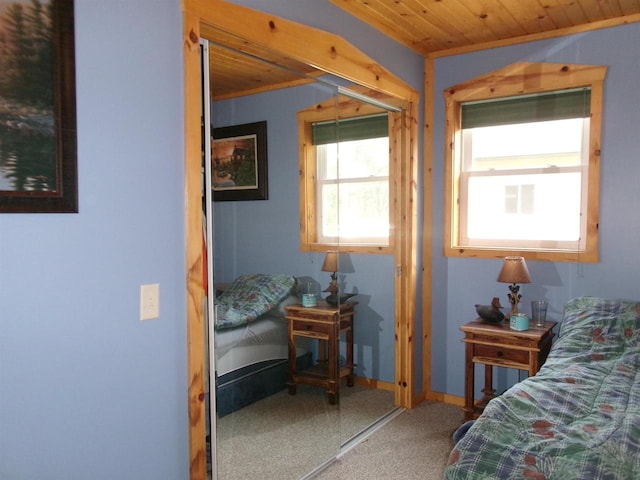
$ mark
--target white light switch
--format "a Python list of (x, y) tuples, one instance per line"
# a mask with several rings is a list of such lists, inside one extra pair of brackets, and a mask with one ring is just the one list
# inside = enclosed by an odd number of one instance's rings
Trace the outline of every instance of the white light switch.
[(159, 284), (149, 284), (147, 285), (141, 285), (140, 290), (140, 320), (146, 320), (159, 318)]

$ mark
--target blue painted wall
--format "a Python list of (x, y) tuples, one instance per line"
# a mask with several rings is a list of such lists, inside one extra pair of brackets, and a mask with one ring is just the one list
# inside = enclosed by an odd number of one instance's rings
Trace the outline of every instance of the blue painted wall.
[[(435, 64), (434, 180), (434, 237), (433, 332), (434, 343), (432, 354), (432, 389), (462, 396), (464, 389), (464, 352), (459, 326), (474, 318), (474, 303), (485, 303), (498, 294), (506, 303), (507, 285), (494, 282), (502, 264), (500, 260), (448, 259), (442, 257), (442, 237), (443, 211), (440, 207), (443, 197), (444, 145), (444, 105), (442, 92), (445, 88), (518, 61), (608, 65), (604, 98), (600, 195), (600, 261), (596, 264), (541, 262), (527, 262), (534, 283), (522, 286), (524, 309), (528, 312), (528, 302), (535, 298), (546, 298), (550, 303), (550, 317), (560, 320), (564, 303), (572, 298), (584, 295), (640, 299), (640, 291), (638, 287), (640, 219), (635, 207), (640, 201), (638, 153), (640, 149), (638, 126), (640, 122), (640, 97), (637, 80), (640, 73), (640, 52), (634, 47), (640, 43), (640, 23), (596, 31), (568, 37), (438, 59)], [(503, 390), (519, 378), (512, 370), (498, 369), (498, 389)], [(479, 390), (482, 377), (476, 383)]]
[[(79, 194), (80, 214), (0, 214), (0, 478), (7, 480), (163, 479), (170, 480), (189, 478), (187, 395), (184, 214), (182, 26), (179, 0), (147, 0), (123, 1), (75, 0)], [(160, 283), (160, 319), (139, 322), (139, 287), (147, 283)]]

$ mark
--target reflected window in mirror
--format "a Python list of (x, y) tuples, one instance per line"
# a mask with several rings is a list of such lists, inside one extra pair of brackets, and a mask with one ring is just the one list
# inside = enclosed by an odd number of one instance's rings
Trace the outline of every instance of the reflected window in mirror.
[(316, 155), (316, 202), (318, 243), (337, 244), (337, 243), (387, 245), (389, 241), (389, 157), (388, 114), (381, 114), (336, 121), (313, 123), (313, 143)]
[(349, 109), (346, 105), (353, 105), (352, 101), (339, 104), (337, 116), (335, 108), (320, 109), (316, 107), (300, 112), (298, 118), (300, 141), (300, 197), (301, 247), (303, 251), (321, 251), (339, 245), (355, 252), (388, 252), (392, 243), (393, 214), (391, 207), (393, 196), (393, 173), (390, 145), (394, 144), (394, 129), (389, 127), (398, 113), (384, 111), (370, 106)]

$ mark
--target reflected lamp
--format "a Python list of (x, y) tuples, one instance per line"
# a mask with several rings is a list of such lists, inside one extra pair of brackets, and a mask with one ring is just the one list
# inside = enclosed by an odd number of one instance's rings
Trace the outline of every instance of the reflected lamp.
[(349, 258), (348, 254), (342, 253), (342, 254), (337, 251), (327, 251), (325, 257), (321, 270), (327, 272), (331, 272), (331, 281), (329, 286), (323, 291), (330, 293), (324, 300), (330, 305), (336, 307), (344, 303), (357, 294), (358, 293), (341, 293), (338, 283), (337, 276), (337, 272), (339, 271), (343, 273), (354, 272), (353, 266)]
[(327, 292), (331, 295), (337, 295), (339, 290), (337, 281), (337, 277), (336, 273), (338, 270), (338, 251), (327, 251), (324, 260), (321, 271), (326, 272), (331, 272), (330, 276), (331, 280), (330, 285), (323, 291)]

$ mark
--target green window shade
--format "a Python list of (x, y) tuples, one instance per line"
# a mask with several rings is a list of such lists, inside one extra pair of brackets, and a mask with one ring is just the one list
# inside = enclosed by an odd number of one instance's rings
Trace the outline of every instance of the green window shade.
[(340, 141), (348, 141), (368, 139), (373, 138), (388, 137), (388, 118), (387, 114), (353, 118), (335, 121), (317, 122), (312, 125), (313, 133), (313, 145), (319, 145), (337, 143)]
[(566, 119), (573, 118), (584, 118), (590, 115), (591, 88), (586, 88), (548, 92), (541, 94), (516, 97), (510, 97), (503, 99), (462, 103), (462, 129), (481, 127)]

